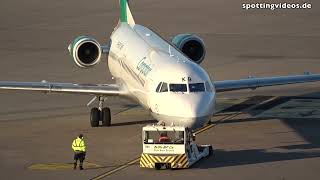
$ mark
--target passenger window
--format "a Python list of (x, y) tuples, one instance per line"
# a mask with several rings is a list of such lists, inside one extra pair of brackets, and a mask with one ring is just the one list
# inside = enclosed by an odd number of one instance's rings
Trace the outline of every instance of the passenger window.
[(156, 90), (156, 92), (159, 92), (160, 90), (161, 84), (162, 86), (162, 82), (160, 82), (157, 87)]
[(160, 92), (168, 92), (168, 87), (167, 83), (163, 83), (161, 87), (161, 88)]

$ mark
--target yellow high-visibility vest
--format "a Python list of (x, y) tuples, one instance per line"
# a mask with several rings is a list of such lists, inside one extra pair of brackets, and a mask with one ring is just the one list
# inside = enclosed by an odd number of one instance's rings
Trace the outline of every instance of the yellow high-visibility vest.
[(86, 147), (85, 142), (83, 138), (82, 139), (78, 137), (74, 140), (73, 139), (72, 148), (74, 151), (79, 151), (86, 152)]

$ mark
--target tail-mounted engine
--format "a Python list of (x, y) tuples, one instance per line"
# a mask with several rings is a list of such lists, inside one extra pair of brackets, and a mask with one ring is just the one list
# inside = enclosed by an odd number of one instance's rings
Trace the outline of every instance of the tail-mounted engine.
[(99, 63), (101, 59), (102, 50), (101, 46), (98, 42), (98, 41), (91, 37), (87, 36), (80, 36), (76, 38), (75, 38), (72, 43), (68, 46), (68, 49), (74, 60), (77, 66), (84, 68), (91, 67)]
[(179, 49), (188, 57), (194, 62), (198, 64), (199, 64), (204, 60), (206, 52), (205, 47), (203, 40), (199, 37), (195, 35), (189, 34), (179, 34), (172, 39), (172, 43)]

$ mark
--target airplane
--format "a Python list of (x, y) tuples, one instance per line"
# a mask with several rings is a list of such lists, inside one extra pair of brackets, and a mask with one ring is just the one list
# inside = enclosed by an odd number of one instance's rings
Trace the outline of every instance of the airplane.
[(262, 87), (280, 85), (299, 83), (312, 82), (320, 80), (320, 74), (314, 74), (308, 73), (301, 75), (255, 78), (251, 78), (235, 80), (213, 81), (208, 74), (200, 65), (205, 58), (206, 52), (204, 41), (197, 35), (184, 33), (177, 35), (169, 42), (163, 38), (154, 31), (144, 26), (136, 24), (132, 14), (127, 0), (120, 0), (120, 16), (119, 21), (111, 35), (109, 41), (102, 45), (97, 40), (90, 36), (80, 36), (74, 39), (68, 47), (68, 49), (76, 65), (81, 68), (89, 68), (98, 64), (101, 60), (102, 54), (107, 54), (108, 67), (115, 82), (114, 84), (93, 84), (59, 83), (43, 81), (41, 82), (28, 82), (0, 81), (0, 90), (31, 91), (50, 93), (71, 93), (88, 95), (92, 95), (93, 99), (88, 104), (89, 107), (94, 101), (99, 100), (99, 106), (91, 109), (90, 118), (90, 123), (92, 127), (97, 127), (101, 121), (102, 126), (111, 126), (111, 120), (110, 108), (104, 106), (104, 102), (108, 96), (117, 96), (131, 99), (138, 103), (151, 113), (151, 115), (158, 121), (170, 125), (182, 126), (194, 129), (201, 127), (208, 123), (215, 112), (216, 100), (216, 94), (220, 92), (244, 89), (254, 89)]

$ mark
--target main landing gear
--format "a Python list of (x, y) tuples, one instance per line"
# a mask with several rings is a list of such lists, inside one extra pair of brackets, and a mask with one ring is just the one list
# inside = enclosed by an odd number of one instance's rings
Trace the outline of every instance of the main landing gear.
[(102, 126), (110, 126), (111, 124), (111, 117), (110, 108), (106, 107), (103, 107), (104, 98), (103, 97), (99, 97), (99, 108), (95, 107), (91, 109), (90, 117), (90, 121), (91, 127), (98, 127), (99, 125), (100, 120), (101, 122)]

